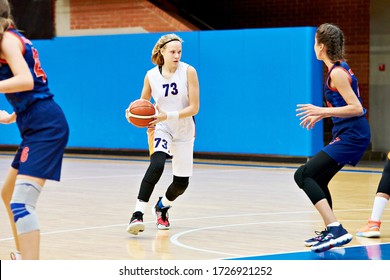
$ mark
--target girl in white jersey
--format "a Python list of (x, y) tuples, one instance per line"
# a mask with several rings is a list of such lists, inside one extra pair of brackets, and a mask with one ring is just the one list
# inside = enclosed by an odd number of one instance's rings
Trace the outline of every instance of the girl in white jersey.
[(144, 80), (144, 84), (140, 98), (148, 100), (152, 98), (156, 104), (157, 113), (155, 120), (151, 122), (147, 132), (150, 155), (150, 164), (142, 181), (136, 203), (134, 212), (126, 231), (135, 235), (144, 230), (143, 215), (152, 193), (163, 172), (165, 164), (167, 158), (172, 157), (173, 181), (167, 189), (165, 195), (160, 197), (154, 208), (157, 220), (157, 229), (169, 229), (168, 210), (176, 198), (184, 193), (189, 183), (189, 178), (192, 174), (193, 166), (193, 150), (195, 135), (195, 124), (193, 116), (199, 112), (199, 83), (197, 73), (194, 67), (180, 61), (182, 54), (182, 39), (175, 34), (166, 34), (159, 39), (152, 50), (152, 61), (156, 66), (147, 72)]

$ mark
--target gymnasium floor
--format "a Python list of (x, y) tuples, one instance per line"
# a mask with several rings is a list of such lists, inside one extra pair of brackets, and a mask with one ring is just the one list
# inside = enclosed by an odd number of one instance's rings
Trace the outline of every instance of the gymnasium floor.
[[(67, 154), (64, 162), (61, 183), (48, 181), (40, 198), (37, 209), (41, 226), (41, 258), (45, 260), (219, 260), (223, 259), (270, 260), (390, 260), (390, 207), (386, 208), (382, 221), (382, 237), (377, 239), (354, 238), (348, 245), (319, 254), (313, 253), (302, 244), (304, 240), (314, 235), (314, 231), (323, 229), (321, 218), (305, 195), (294, 183), (293, 174), (298, 165), (290, 164), (276, 164), (252, 162), (206, 161), (197, 160), (194, 166), (194, 173), (187, 192), (177, 200), (170, 210), (171, 230), (156, 230), (152, 211), (145, 212), (146, 231), (136, 236), (129, 235), (126, 230), (135, 202), (141, 180), (148, 165), (147, 158), (121, 157), (85, 157)], [(336, 215), (352, 235), (356, 229), (365, 223), (370, 214), (373, 199), (383, 163), (369, 164), (362, 163), (356, 168), (345, 168), (332, 180), (331, 187)], [(0, 204), (0, 259), (7, 260), (14, 249), (13, 239), (4, 206)], [(150, 203), (151, 209), (171, 181), (171, 165), (168, 161), (164, 174), (154, 190)], [(0, 156), (0, 184), (2, 184), (13, 156), (3, 152)]]

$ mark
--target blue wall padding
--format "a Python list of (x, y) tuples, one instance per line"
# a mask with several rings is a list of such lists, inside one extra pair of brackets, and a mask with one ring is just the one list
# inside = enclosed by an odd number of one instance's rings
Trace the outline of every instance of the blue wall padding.
[[(316, 59), (313, 49), (315, 28), (311, 27), (286, 28), (183, 32), (177, 33), (184, 39), (182, 60), (194, 66), (197, 70), (200, 83), (200, 113), (195, 117), (197, 125), (196, 152), (273, 155), (280, 156), (311, 156), (323, 147), (323, 125), (321, 121), (313, 131), (307, 131), (299, 126), (299, 119), (295, 116), (296, 103), (311, 103), (322, 107), (322, 63)], [(42, 65), (49, 78), (49, 85), (57, 101), (65, 111), (70, 125), (71, 133), (68, 147), (76, 148), (147, 149), (146, 129), (135, 128), (126, 121), (124, 112), (131, 101), (139, 98), (146, 71), (154, 66), (151, 62), (151, 50), (161, 33), (141, 34), (71, 37), (57, 37), (52, 40), (35, 40), (34, 43), (39, 52)], [(0, 145), (14, 145), (20, 143), (20, 138), (16, 125), (0, 125)], [(0, 109), (12, 110), (3, 96), (0, 100)]]

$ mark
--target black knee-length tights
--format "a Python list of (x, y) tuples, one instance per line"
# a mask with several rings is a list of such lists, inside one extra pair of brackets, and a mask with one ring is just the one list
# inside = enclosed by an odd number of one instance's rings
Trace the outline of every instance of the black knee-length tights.
[(338, 171), (342, 169), (344, 165), (340, 165), (327, 154), (321, 150), (305, 164), (298, 168), (294, 175), (294, 178), (299, 187), (305, 192), (313, 204), (314, 205), (319, 201), (325, 198), (328, 202), (332, 209), (332, 198), (329, 189), (328, 185), (330, 181)]

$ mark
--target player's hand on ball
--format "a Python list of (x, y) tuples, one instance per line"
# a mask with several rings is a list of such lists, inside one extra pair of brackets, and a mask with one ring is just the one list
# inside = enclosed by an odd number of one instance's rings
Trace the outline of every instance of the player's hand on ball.
[(155, 119), (151, 122), (150, 123), (151, 126), (153, 126), (160, 122), (167, 120), (167, 115), (165, 111), (161, 110), (158, 106), (157, 104), (156, 108), (156, 112), (158, 112), (155, 117)]
[(129, 123), (131, 123), (129, 117), (130, 119), (130, 111), (128, 107), (125, 111), (125, 117)]

